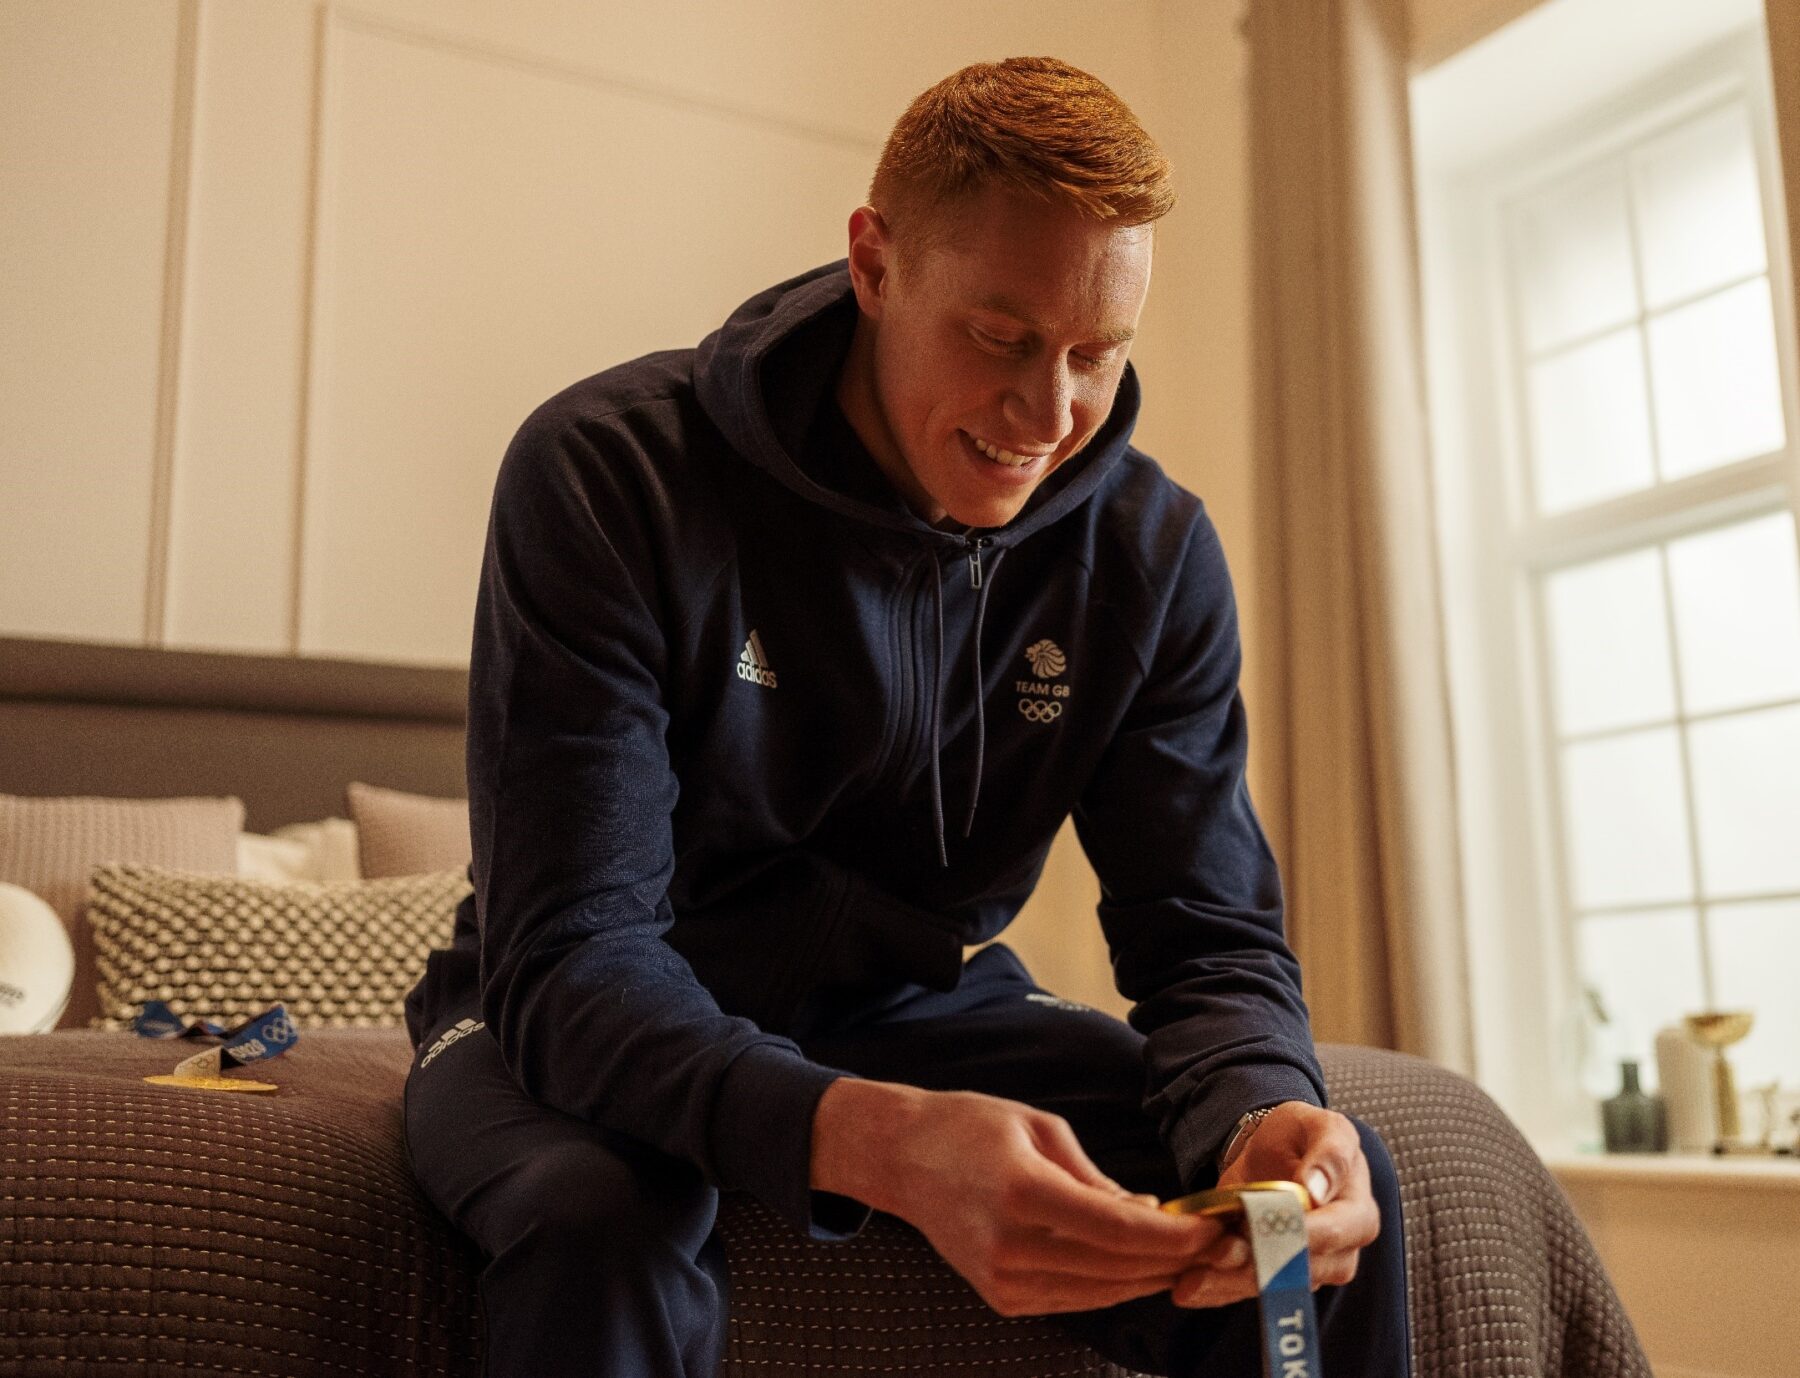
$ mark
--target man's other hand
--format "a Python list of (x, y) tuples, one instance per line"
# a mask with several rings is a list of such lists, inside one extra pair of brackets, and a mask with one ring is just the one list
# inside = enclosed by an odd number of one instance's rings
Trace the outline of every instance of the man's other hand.
[[(1372, 1194), (1369, 1168), (1356, 1127), (1345, 1115), (1300, 1102), (1278, 1104), (1255, 1128), (1245, 1147), (1221, 1175), (1218, 1186), (1231, 1186), (1251, 1181), (1286, 1180), (1306, 1185), (1315, 1205), (1305, 1216), (1312, 1287), (1345, 1284), (1355, 1277), (1360, 1250), (1376, 1239), (1380, 1228), (1379, 1210)], [(1178, 1305), (1201, 1307), (1220, 1305), (1257, 1295), (1255, 1272), (1246, 1241), (1234, 1233), (1206, 1250), (1200, 1266), (1178, 1279), (1173, 1296)]]
[(1094, 1309), (1170, 1290), (1180, 1278), (1196, 1276), (1195, 1260), (1221, 1241), (1226, 1231), (1216, 1220), (1164, 1214), (1151, 1197), (1134, 1195), (1105, 1176), (1086, 1156), (1066, 1120), (1010, 1100), (974, 1093), (925, 1091), (892, 1083), (844, 1078), (830, 1084), (819, 1103), (814, 1124), (811, 1186), (861, 1200), (912, 1224), (997, 1313), (1010, 1316)]

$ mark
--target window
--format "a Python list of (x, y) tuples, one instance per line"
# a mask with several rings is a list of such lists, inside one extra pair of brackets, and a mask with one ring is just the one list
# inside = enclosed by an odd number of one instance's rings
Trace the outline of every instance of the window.
[(1488, 854), (1467, 867), (1472, 887), (1491, 879), (1489, 902), (1471, 907), (1479, 1071), (1534, 1137), (1560, 1148), (1598, 1138), (1592, 1102), (1617, 1090), (1619, 1060), (1637, 1059), (1653, 1087), (1655, 1031), (1699, 1008), (1750, 1008), (1756, 1026), (1731, 1053), (1741, 1091), (1800, 1075), (1800, 582), (1793, 307), (1761, 26), (1616, 92), (1600, 112), (1575, 113), (1521, 145), (1437, 181), (1425, 228), (1432, 370), (1454, 351), (1456, 384), (1433, 383), (1434, 409), (1450, 398), (1461, 419), (1438, 449), (1459, 760), (1473, 742), (1472, 788), (1491, 791), (1464, 816)]

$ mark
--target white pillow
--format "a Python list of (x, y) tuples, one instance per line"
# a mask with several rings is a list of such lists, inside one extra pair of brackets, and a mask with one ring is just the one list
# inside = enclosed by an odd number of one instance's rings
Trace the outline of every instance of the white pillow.
[(350, 819), (331, 818), (285, 825), (268, 835), (239, 832), (237, 840), (237, 874), (241, 877), (280, 885), (297, 882), (332, 883), (361, 879), (357, 827)]
[(52, 1031), (66, 1006), (73, 982), (75, 959), (67, 929), (55, 910), (44, 900), (20, 886), (0, 882), (0, 1034), (26, 1034)]
[(360, 839), (357, 825), (352, 820), (342, 817), (332, 817), (316, 821), (288, 824), (276, 829), (275, 837), (300, 840), (313, 847), (318, 859), (319, 879), (323, 884), (361, 880), (360, 859)]
[(236, 844), (236, 873), (239, 877), (275, 884), (286, 884), (303, 881), (317, 882), (318, 859), (314, 848), (301, 840), (276, 836), (239, 832)]

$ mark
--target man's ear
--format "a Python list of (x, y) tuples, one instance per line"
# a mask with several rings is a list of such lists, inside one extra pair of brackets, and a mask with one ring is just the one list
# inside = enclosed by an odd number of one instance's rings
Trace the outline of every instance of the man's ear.
[(861, 313), (877, 321), (881, 318), (892, 267), (893, 246), (886, 223), (880, 213), (871, 206), (862, 205), (852, 213), (848, 225), (848, 266)]

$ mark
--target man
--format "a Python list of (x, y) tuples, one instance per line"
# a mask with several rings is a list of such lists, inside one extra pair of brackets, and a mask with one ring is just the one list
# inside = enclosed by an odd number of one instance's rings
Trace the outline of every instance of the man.
[[(718, 1188), (747, 1190), (815, 1238), (851, 1235), (875, 1207), (910, 1221), (997, 1311), (1053, 1315), (1116, 1362), (1159, 1373), (1256, 1371), (1254, 1277), (1243, 1244), (1215, 1222), (1157, 1212), (1154, 1200), (1221, 1181), (1305, 1181), (1321, 1204), (1306, 1220), (1328, 1372), (1399, 1375), (1408, 1363), (1398, 1199), (1386, 1153), (1368, 1128), (1328, 1110), (1282, 917), (1279, 876), (1247, 795), (1236, 617), (1223, 552), (1201, 504), (1128, 444), (1141, 396), (1127, 357), (1149, 286), (1155, 221), (1172, 203), (1166, 160), (1108, 87), (1050, 58), (966, 67), (922, 95), (896, 125), (849, 232), (848, 257), (758, 293), (695, 349), (657, 352), (573, 385), (532, 413), (507, 452), (496, 485), (473, 640), (468, 753), (475, 895), (407, 1003), (418, 1056), (407, 1086), (408, 1147), (421, 1188), (482, 1250), (489, 1374), (712, 1374), (723, 1350), (729, 1281), (713, 1226)], [(961, 953), (1001, 931), (1029, 894), (1060, 824), (1070, 813), (1104, 887), (1100, 913), (1135, 1028), (1041, 992), (1005, 946)]]

